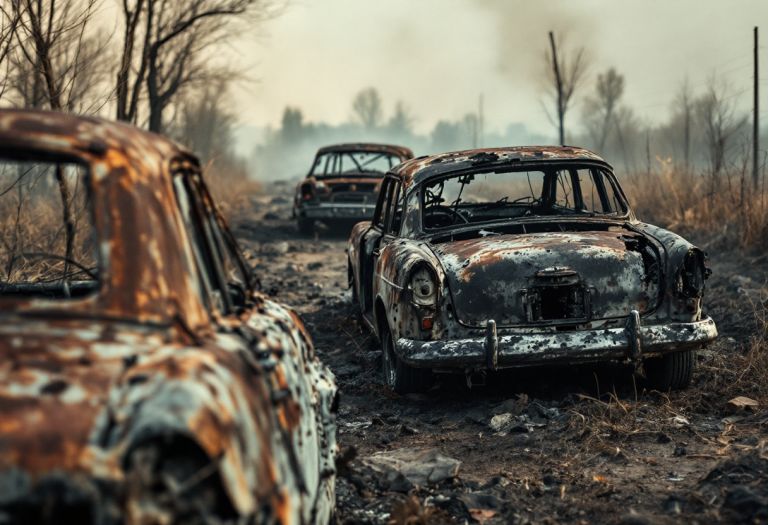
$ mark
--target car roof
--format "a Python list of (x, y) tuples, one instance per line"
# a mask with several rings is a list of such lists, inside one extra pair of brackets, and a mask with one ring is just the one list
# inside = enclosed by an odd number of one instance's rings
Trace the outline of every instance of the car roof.
[[(169, 160), (182, 157), (190, 161), (197, 162), (194, 154), (182, 146), (157, 134), (139, 129), (127, 123), (44, 110), (24, 109), (0, 109), (0, 139), (5, 150), (10, 145), (18, 145), (25, 148), (59, 151), (64, 154), (78, 152), (88, 155), (99, 157), (109, 150), (118, 151), (125, 156), (138, 162), (150, 160)], [(137, 171), (134, 176), (150, 176), (157, 172)]]
[(317, 153), (317, 156), (327, 153), (338, 152), (380, 152), (393, 154), (405, 159), (411, 159), (415, 156), (409, 148), (395, 145), (372, 143), (344, 143), (342, 144), (331, 145), (320, 148)]
[(50, 311), (66, 309), (70, 315), (100, 316), (163, 322), (181, 319), (191, 328), (208, 323), (208, 315), (198, 293), (197, 270), (191, 255), (189, 241), (178, 210), (172, 184), (172, 170), (197, 171), (199, 162), (191, 152), (163, 137), (122, 123), (49, 111), (0, 109), (0, 148), (6, 156), (33, 160), (53, 156), (90, 164), (94, 196), (93, 209), (95, 226), (100, 235), (101, 254), (109, 254), (101, 262), (104, 272), (100, 294), (70, 303), (51, 305), (44, 301), (7, 299), (0, 304), (0, 310), (31, 311)]
[(553, 163), (575, 161), (588, 161), (592, 163), (599, 163), (610, 169), (611, 167), (604, 159), (592, 152), (582, 148), (567, 146), (522, 146), (511, 147), (476, 149), (451, 152), (430, 156), (424, 156), (406, 161), (389, 171), (401, 177), (406, 187), (415, 184), (419, 184), (426, 180), (454, 172), (476, 167), (491, 168), (530, 164)]

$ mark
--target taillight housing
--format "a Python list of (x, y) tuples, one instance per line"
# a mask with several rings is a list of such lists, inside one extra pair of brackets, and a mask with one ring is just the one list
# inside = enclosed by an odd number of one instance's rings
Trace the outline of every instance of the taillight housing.
[(314, 189), (311, 183), (306, 183), (301, 185), (300, 191), (302, 200), (312, 200), (315, 196)]

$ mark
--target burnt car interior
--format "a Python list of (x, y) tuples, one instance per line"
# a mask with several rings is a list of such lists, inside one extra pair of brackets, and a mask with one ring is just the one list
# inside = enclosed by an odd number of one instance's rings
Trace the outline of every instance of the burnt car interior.
[[(433, 230), (466, 224), (479, 224), (516, 219), (557, 216), (566, 217), (623, 217), (629, 210), (610, 178), (599, 168), (586, 166), (562, 168), (555, 167), (538, 170), (497, 171), (461, 174), (439, 180), (423, 186), (423, 223), (426, 230)], [(501, 232), (485, 232), (491, 234)]]
[(329, 152), (318, 156), (312, 169), (310, 175), (319, 178), (333, 176), (348, 173), (364, 174), (369, 173), (380, 176), (402, 162), (401, 158), (394, 154), (386, 152), (354, 151)]
[(15, 157), (4, 155), (0, 160), (0, 297), (65, 299), (83, 297), (95, 292), (99, 285), (99, 254), (92, 209), (87, 167), (78, 163), (42, 155)]

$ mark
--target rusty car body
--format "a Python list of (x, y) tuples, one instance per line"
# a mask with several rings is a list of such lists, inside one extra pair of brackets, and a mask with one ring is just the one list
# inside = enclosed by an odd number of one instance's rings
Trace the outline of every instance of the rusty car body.
[(367, 143), (351, 143), (328, 146), (319, 149), (309, 173), (305, 179), (299, 183), (296, 189), (293, 211), (300, 232), (304, 234), (312, 233), (315, 219), (327, 222), (340, 220), (354, 222), (371, 219), (375, 206), (382, 178), (387, 171), (403, 161), (414, 157), (410, 149), (401, 146)]
[[(123, 124), (42, 111), (0, 110), (1, 196), (12, 198), (13, 210), (34, 204), (35, 228), (7, 222), (15, 213), (3, 213), (0, 289), (0, 523), (107, 523), (327, 523), (334, 512), (336, 385), (334, 376), (313, 354), (312, 342), (296, 313), (258, 294), (235, 240), (205, 187), (197, 159), (188, 151), (163, 138)], [(77, 235), (63, 244), (63, 225), (48, 240), (28, 240), (43, 226), (39, 202), (45, 189), (57, 196), (62, 179), (69, 181), (69, 217), (79, 225), (90, 219), (94, 230), (88, 235), (72, 227)], [(23, 227), (26, 238), (15, 234)], [(59, 178), (43, 180), (49, 173)]]
[(418, 158), (399, 165), (386, 175), (372, 221), (355, 225), (348, 244), (349, 281), (365, 322), (383, 343), (383, 370), (389, 386), (397, 392), (422, 391), (429, 387), (431, 372), (466, 372), (468, 384), (483, 384), (487, 370), (516, 367), (601, 361), (628, 361), (658, 389), (685, 388), (690, 382), (695, 362), (693, 350), (713, 340), (718, 335), (713, 320), (701, 314), (707, 269), (705, 253), (675, 234), (637, 220), (609, 164), (588, 150), (566, 147), (520, 147), (465, 151)]

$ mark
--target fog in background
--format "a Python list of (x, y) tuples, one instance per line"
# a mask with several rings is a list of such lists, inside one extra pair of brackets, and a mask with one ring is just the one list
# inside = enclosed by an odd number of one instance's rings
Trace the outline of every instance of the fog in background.
[[(384, 141), (410, 146), (417, 155), (476, 146), (551, 144), (557, 141), (550, 87), (546, 82), (548, 31), (558, 34), (565, 53), (583, 46), (590, 66), (566, 116), (566, 143), (598, 149), (619, 169), (640, 170), (660, 161), (683, 162), (686, 146), (682, 125), (690, 129), (687, 160), (697, 167), (738, 160), (748, 139), (752, 75), (752, 28), (768, 18), (768, 3), (757, 1), (632, 1), (529, 2), (504, 0), (391, 0), (373, 3), (356, 0), (297, 0), (261, 27), (258, 38), (247, 36), (231, 47), (255, 83), (240, 83), (233, 91), (233, 111), (237, 118), (232, 137), (238, 154), (246, 158), (253, 177), (270, 180), (301, 177), (308, 170), (315, 150), (324, 144), (347, 141)], [(380, 101), (380, 115), (373, 125), (363, 123), (352, 107), (356, 96), (373, 87)], [(605, 80), (610, 67), (621, 83), (614, 101), (598, 90), (598, 76)], [(711, 145), (726, 136), (722, 159), (712, 159)], [(679, 100), (687, 78), (687, 103), (682, 108)], [(481, 94), (483, 99), (482, 128), (479, 124)], [(720, 126), (707, 135), (707, 123)]]

